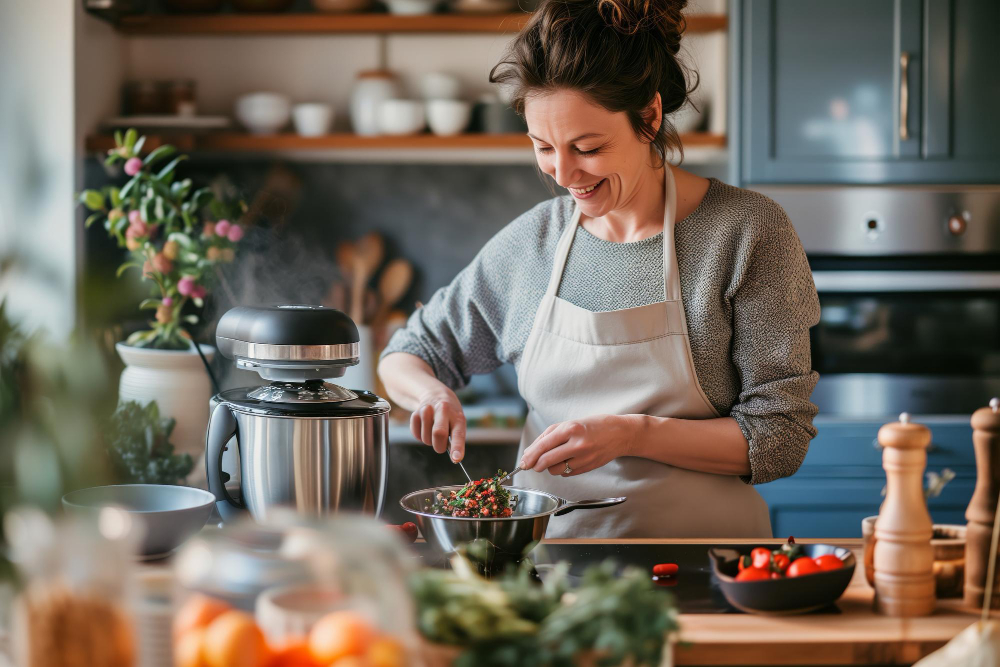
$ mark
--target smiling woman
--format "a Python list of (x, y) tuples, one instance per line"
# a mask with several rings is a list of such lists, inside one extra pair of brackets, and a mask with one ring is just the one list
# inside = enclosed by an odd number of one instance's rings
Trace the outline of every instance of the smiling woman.
[(574, 499), (626, 495), (629, 502), (600, 510), (554, 517), (548, 528), (549, 537), (770, 537), (769, 509), (752, 485), (794, 473), (806, 455), (816, 408), (808, 400), (818, 376), (811, 370), (808, 329), (819, 320), (818, 300), (804, 253), (785, 212), (767, 197), (695, 175), (668, 164), (666, 158), (680, 146), (668, 116), (687, 102), (688, 76), (677, 58), (685, 0), (544, 0), (490, 78), (512, 88), (515, 108), (525, 117), (540, 169), (568, 192), (533, 208), (496, 235), (450, 285), (438, 291), (390, 341), (378, 370), (391, 397), (412, 413), (413, 434), (440, 453), (463, 457), (466, 422), (454, 389), (508, 361), (514, 364), (529, 411), (522, 439), (515, 485)]

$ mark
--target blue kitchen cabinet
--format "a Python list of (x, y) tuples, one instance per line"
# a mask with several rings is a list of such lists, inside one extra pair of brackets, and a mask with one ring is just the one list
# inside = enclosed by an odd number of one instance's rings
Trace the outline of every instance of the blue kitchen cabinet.
[(833, 183), (856, 184), (915, 183), (986, 183), (1000, 181), (1000, 128), (991, 117), (1000, 103), (1000, 82), (996, 74), (1000, 59), (991, 39), (1000, 23), (1000, 1), (981, 0), (744, 0), (741, 6), (741, 178), (744, 183)]
[[(818, 435), (812, 442), (804, 463), (795, 475), (755, 487), (769, 504), (773, 534), (777, 537), (861, 537), (861, 519), (878, 513), (885, 476), (881, 464), (881, 453), (875, 438), (882, 421), (847, 422), (817, 419)], [(957, 474), (939, 497), (931, 499), (929, 507), (935, 523), (965, 523), (964, 514), (975, 485), (975, 462), (971, 428), (966, 417), (918, 419), (932, 429), (932, 443), (928, 450), (928, 471), (938, 472), (948, 467)]]

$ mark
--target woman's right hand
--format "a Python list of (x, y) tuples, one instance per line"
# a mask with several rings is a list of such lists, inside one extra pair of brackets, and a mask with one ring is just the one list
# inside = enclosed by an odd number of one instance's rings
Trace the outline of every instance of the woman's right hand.
[(461, 461), (464, 457), (466, 430), (466, 421), (461, 404), (455, 393), (446, 386), (442, 385), (433, 389), (422, 396), (418, 405), (411, 415), (410, 426), (412, 434), (422, 443), (432, 446), (437, 453), (447, 452), (449, 436), (451, 437), (451, 456), (453, 461)]

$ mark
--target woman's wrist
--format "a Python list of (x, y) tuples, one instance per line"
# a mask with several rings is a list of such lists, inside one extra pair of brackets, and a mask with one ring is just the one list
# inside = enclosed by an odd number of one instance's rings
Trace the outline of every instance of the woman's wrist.
[[(665, 417), (659, 417), (641, 414), (623, 415), (628, 422), (629, 436), (626, 455), (663, 461), (663, 444), (668, 438), (667, 432), (673, 419)], [(653, 452), (654, 448), (659, 451)]]

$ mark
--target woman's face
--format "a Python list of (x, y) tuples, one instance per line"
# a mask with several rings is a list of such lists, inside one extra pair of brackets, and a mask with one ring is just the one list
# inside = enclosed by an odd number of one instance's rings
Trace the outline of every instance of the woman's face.
[(611, 112), (595, 104), (582, 94), (571, 90), (557, 90), (530, 96), (526, 99), (524, 108), (529, 136), (533, 142), (539, 168), (572, 194), (584, 215), (595, 218), (626, 207), (651, 169), (650, 145), (637, 137), (624, 112)]

